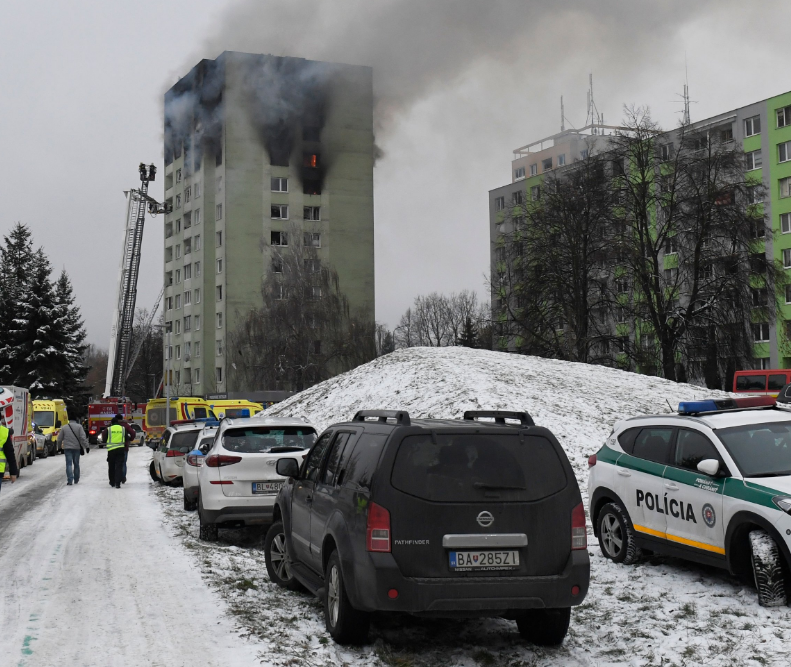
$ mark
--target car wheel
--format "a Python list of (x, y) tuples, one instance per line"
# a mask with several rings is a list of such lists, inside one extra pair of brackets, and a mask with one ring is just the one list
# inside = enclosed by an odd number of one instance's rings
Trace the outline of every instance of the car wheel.
[(278, 586), (291, 590), (301, 590), (302, 586), (292, 573), (290, 568), (284, 529), (282, 522), (276, 522), (269, 528), (266, 535), (264, 547), (266, 567), (270, 580)]
[(159, 481), (159, 477), (157, 473), (154, 461), (151, 461), (149, 468), (150, 475), (153, 481)]
[(48, 447), (45, 445), (40, 456), (40, 458), (44, 459), (48, 458), (49, 454)]
[(600, 511), (598, 521), (598, 538), (603, 555), (616, 563), (633, 564), (641, 558), (642, 552), (636, 543), (635, 536), (632, 526), (627, 514), (618, 503), (608, 503)]
[(197, 501), (191, 501), (187, 499), (186, 495), (184, 495), (183, 501), (184, 511), (195, 511), (197, 508)]
[(766, 531), (760, 530), (754, 530), (749, 533), (752, 566), (760, 605), (766, 607), (776, 607), (786, 605), (787, 600), (785, 590), (785, 585), (780, 553), (776, 543)]
[(521, 636), (526, 640), (536, 645), (545, 646), (556, 646), (562, 643), (567, 633), (570, 622), (570, 608), (562, 608), (558, 609), (539, 609), (522, 612), (517, 616), (517, 625)]
[(218, 538), (218, 528), (216, 524), (206, 522), (203, 513), (202, 504), (198, 509), (199, 515), (199, 539), (209, 542), (215, 542)]
[(338, 644), (360, 644), (366, 642), (370, 623), (370, 615), (353, 608), (349, 600), (345, 589), (340, 560), (337, 551), (333, 551), (328, 561), (325, 572), (325, 579), (324, 612), (326, 629)]

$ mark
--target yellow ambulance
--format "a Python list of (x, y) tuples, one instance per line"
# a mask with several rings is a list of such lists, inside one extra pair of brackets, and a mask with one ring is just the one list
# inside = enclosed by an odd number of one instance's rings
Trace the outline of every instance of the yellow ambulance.
[[(219, 420), (223, 416), (230, 418), (252, 417), (257, 413), (263, 410), (263, 405), (246, 400), (240, 399), (224, 399), (220, 400), (211, 400), (207, 401)], [(243, 410), (247, 410), (248, 414), (244, 414)]]
[(62, 453), (62, 449), (58, 449), (57, 438), (60, 428), (68, 424), (69, 419), (65, 403), (62, 399), (49, 399), (45, 400), (33, 400), (33, 421), (45, 436), (47, 442), (48, 454)]
[[(145, 433), (146, 442), (149, 446), (158, 442), (161, 438), (165, 429), (168, 425), (166, 413), (167, 401), (166, 397), (148, 400), (143, 421), (143, 429)], [(170, 397), (170, 422), (192, 419), (207, 418), (215, 419), (216, 418), (209, 405), (205, 400), (199, 397)]]

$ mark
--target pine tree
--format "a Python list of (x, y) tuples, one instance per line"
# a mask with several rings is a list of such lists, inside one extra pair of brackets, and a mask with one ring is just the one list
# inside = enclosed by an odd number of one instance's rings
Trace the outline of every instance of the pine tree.
[(0, 339), (0, 384), (12, 384), (20, 373), (24, 357), (17, 345), (17, 341), (11, 332), (22, 327), (19, 317), (19, 305), (29, 285), (34, 256), (31, 232), (27, 226), (17, 222), (9, 235), (3, 238), (3, 245), (0, 257), (2, 264), (0, 268), (0, 320), (6, 324), (6, 333)]
[(56, 334), (63, 340), (64, 374), (59, 380), (60, 388), (60, 395), (67, 403), (71, 412), (78, 411), (77, 408), (87, 402), (87, 392), (84, 384), (88, 369), (84, 362), (85, 353), (88, 347), (85, 342), (86, 334), (79, 307), (75, 305), (73, 290), (68, 274), (63, 269), (54, 287), (54, 299), (56, 311)]
[(458, 341), (458, 345), (471, 348), (478, 348), (478, 335), (477, 328), (469, 315), (465, 319), (464, 325)]

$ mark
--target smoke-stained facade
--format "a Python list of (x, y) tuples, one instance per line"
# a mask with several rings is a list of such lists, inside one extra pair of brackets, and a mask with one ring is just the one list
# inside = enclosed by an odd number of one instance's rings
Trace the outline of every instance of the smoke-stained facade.
[(281, 243), (313, 244), (321, 260), (336, 270), (352, 312), (362, 320), (374, 321), (373, 122), (372, 72), (370, 68), (226, 51), (214, 60), (203, 60), (165, 94), (165, 199), (174, 209), (165, 219), (165, 322), (171, 333), (172, 390), (181, 394), (211, 394), (269, 389), (265, 387), (229, 387), (228, 379), (234, 351), (225, 348), (228, 335), (251, 310), (260, 306), (262, 283), (273, 262), (273, 252)]

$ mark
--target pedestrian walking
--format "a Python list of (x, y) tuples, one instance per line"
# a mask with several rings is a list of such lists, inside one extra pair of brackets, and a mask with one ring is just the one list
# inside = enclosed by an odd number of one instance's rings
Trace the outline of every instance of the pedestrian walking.
[(13, 430), (6, 427), (5, 415), (0, 416), (0, 484), (1, 486), (6, 470), (8, 470), (11, 483), (15, 482), (19, 473), (13, 442)]
[(123, 477), (123, 466), (127, 445), (127, 437), (126, 429), (121, 425), (122, 415), (115, 415), (112, 420), (111, 425), (102, 430), (102, 439), (106, 443), (109, 481), (110, 485), (120, 490)]
[(63, 450), (65, 458), (66, 466), (67, 485), (78, 484), (80, 477), (80, 456), (84, 453), (88, 453), (90, 449), (87, 437), (83, 428), (79, 423), (76, 418), (72, 418), (65, 427), (61, 428), (57, 438), (58, 448)]
[(125, 442), (126, 446), (125, 449), (123, 467), (121, 483), (126, 483), (127, 471), (127, 462), (130, 448), (129, 446), (136, 436), (136, 433), (129, 423), (123, 419), (123, 418), (120, 414), (116, 416), (120, 418), (119, 424), (125, 428)]

